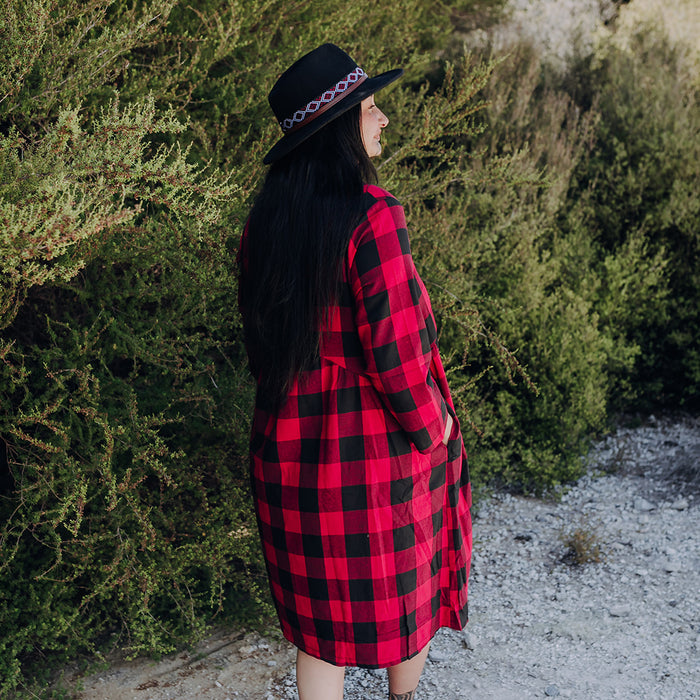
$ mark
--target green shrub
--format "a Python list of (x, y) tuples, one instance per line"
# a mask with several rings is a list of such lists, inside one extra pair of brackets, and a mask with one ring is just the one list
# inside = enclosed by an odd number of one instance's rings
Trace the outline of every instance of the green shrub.
[[(580, 105), (594, 104), (599, 116), (592, 155), (579, 163), (569, 198), (576, 227), (582, 225), (598, 250), (600, 284), (595, 294), (600, 315), (620, 343), (638, 347), (632, 383), (620, 393), (623, 400), (634, 394), (639, 405), (697, 410), (700, 393), (700, 358), (697, 340), (700, 335), (699, 297), (700, 281), (700, 197), (696, 186), (700, 176), (700, 96), (697, 79), (690, 76), (669, 41), (647, 27), (634, 38), (629, 51), (610, 48), (596, 63), (580, 66), (569, 90)], [(618, 410), (629, 404), (622, 400), (615, 403)]]
[(204, 628), (203, 610), (221, 611), (235, 571), (242, 591), (253, 589), (263, 580), (255, 541), (250, 535), (251, 509), (241, 463), (251, 396), (250, 380), (230, 334), (237, 324), (230, 297), (235, 294), (226, 243), (231, 233), (221, 224), (222, 206), (235, 190), (221, 178), (206, 178), (176, 149), (149, 146), (148, 135), (183, 130), (171, 116), (156, 117), (152, 101), (130, 107), (115, 106), (85, 128), (74, 109), (60, 113), (56, 126), (34, 144), (23, 144), (21, 160), (7, 144), (17, 133), (5, 138), (5, 177), (2, 186), (2, 216), (9, 225), (2, 233), (5, 317), (0, 356), (0, 394), (4, 408), (0, 428), (6, 448), (2, 487), (0, 545), (0, 624), (4, 631), (0, 646), (4, 693), (20, 679), (18, 660), (32, 654), (62, 655), (89, 648), (100, 635), (122, 628), (124, 644), (134, 651), (166, 651)]

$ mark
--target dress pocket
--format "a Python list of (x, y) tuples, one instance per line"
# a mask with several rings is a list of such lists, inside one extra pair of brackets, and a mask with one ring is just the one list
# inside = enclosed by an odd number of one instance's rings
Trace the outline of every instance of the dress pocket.
[(461, 426), (454, 410), (447, 403), (447, 409), (453, 420), (451, 431), (447, 443), (447, 455), (448, 461), (453, 461), (461, 457), (462, 451)]

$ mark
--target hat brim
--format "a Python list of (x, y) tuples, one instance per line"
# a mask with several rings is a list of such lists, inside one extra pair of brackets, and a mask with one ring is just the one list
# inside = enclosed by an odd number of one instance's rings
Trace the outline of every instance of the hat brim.
[(394, 69), (371, 78), (368, 78), (351, 93), (341, 100), (335, 105), (305, 126), (291, 133), (284, 135), (268, 152), (263, 159), (263, 163), (269, 164), (285, 156), (304, 141), (317, 132), (324, 126), (363, 100), (396, 80), (403, 75), (403, 69)]

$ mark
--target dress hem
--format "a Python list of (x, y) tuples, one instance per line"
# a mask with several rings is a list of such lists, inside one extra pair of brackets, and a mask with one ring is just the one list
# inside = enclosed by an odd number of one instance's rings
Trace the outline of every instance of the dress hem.
[[(441, 623), (432, 631), (427, 641), (416, 650), (394, 662), (370, 663), (359, 663), (354, 660), (346, 662), (324, 658), (315, 650), (311, 651), (302, 647), (294, 641), (291, 634), (288, 634), (286, 630), (282, 630), (284, 637), (288, 641), (299, 650), (316, 659), (324, 661), (334, 666), (346, 668), (382, 669), (392, 667), (409, 660), (417, 655), (424, 649), (426, 645), (431, 643), (438, 631), (443, 628), (458, 631), (463, 631), (469, 621), (467, 613), (467, 606), (459, 615), (457, 619), (452, 622)], [(463, 623), (460, 621), (463, 613), (465, 618)]]

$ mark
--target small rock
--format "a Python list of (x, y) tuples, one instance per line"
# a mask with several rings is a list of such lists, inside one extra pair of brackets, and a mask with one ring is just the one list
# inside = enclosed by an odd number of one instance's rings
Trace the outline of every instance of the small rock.
[(273, 667), (277, 666), (277, 661), (272, 660), (270, 660), (266, 662), (268, 667)]
[(550, 685), (545, 688), (545, 695), (549, 697), (557, 697), (560, 695), (560, 691), (558, 687), (555, 685)]
[(470, 650), (474, 650), (476, 641), (474, 635), (467, 631), (463, 631), (462, 634), (463, 643), (466, 648)]
[(669, 573), (673, 573), (682, 571), (682, 565), (677, 561), (672, 560), (668, 560), (663, 564), (663, 568), (665, 572)]
[(680, 511), (688, 509), (689, 504), (686, 498), (679, 498), (671, 504), (671, 508)]
[(442, 663), (446, 662), (450, 660), (450, 656), (442, 651), (434, 650), (430, 649), (428, 656), (432, 663)]
[(647, 500), (641, 497), (639, 497), (634, 499), (634, 509), (639, 512), (649, 512), (655, 509), (655, 506)]
[(608, 610), (610, 615), (613, 617), (624, 617), (628, 616), (631, 612), (631, 608), (628, 604), (611, 605)]

